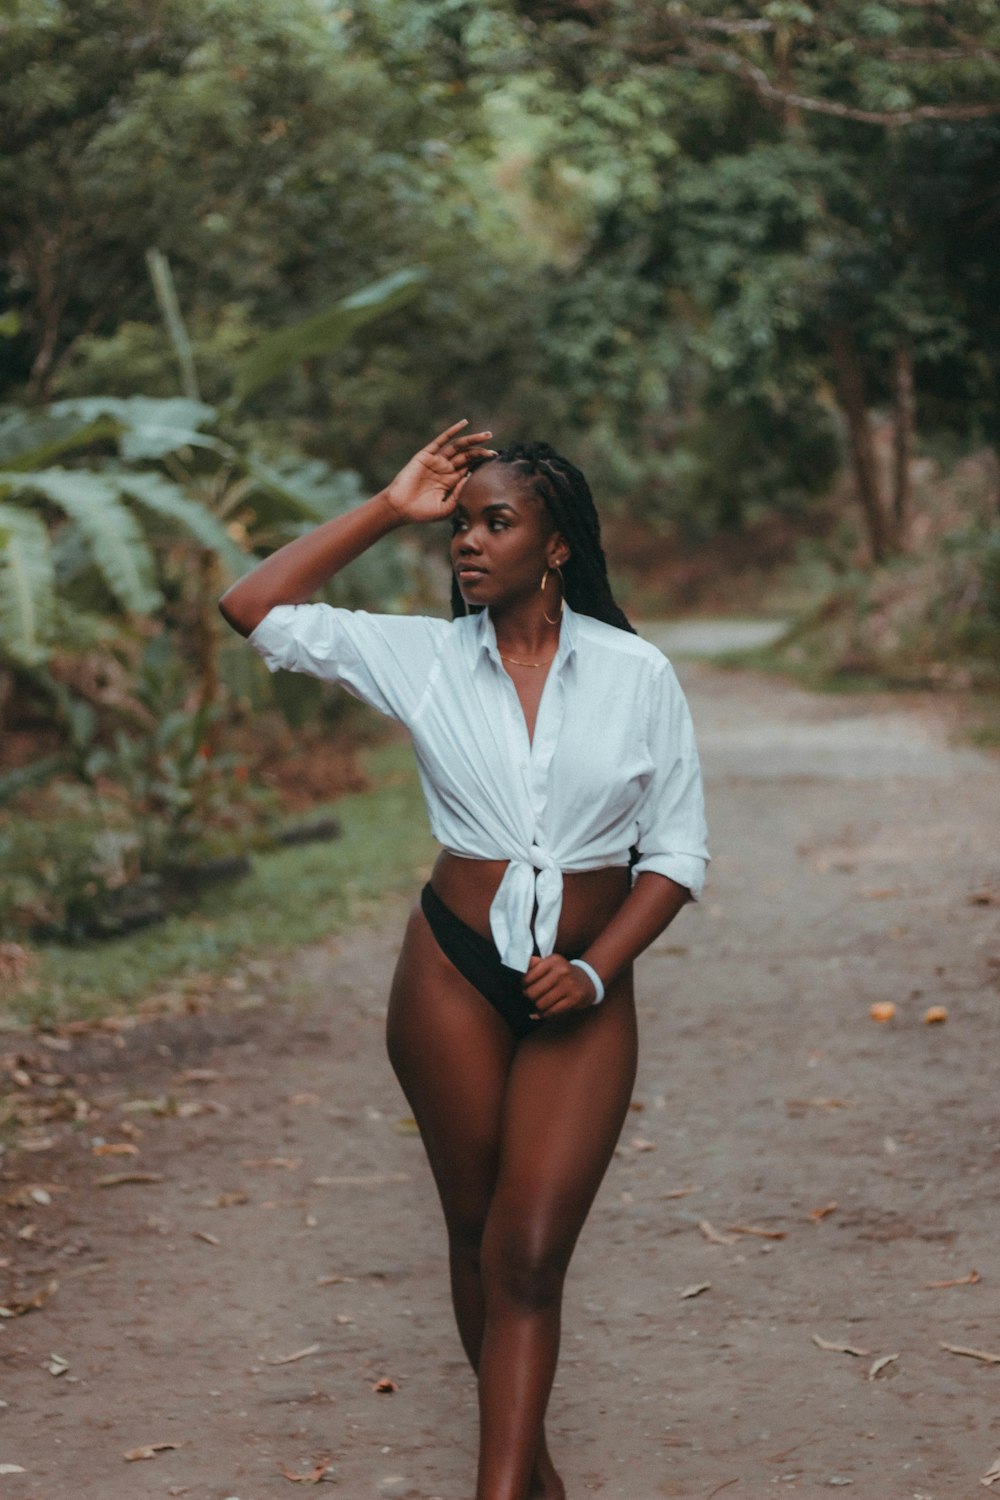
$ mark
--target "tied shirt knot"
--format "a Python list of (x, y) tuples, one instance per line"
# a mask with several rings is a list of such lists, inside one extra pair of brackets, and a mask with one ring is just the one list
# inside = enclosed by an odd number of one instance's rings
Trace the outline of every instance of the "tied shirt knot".
[(503, 964), (521, 972), (526, 972), (535, 946), (542, 957), (552, 954), (554, 950), (563, 892), (562, 871), (552, 854), (535, 841), (528, 848), (526, 858), (511, 858), (491, 907), (490, 920), (491, 930)]

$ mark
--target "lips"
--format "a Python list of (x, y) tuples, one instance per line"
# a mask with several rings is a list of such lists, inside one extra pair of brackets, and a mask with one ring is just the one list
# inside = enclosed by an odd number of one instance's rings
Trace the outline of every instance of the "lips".
[(456, 574), (459, 579), (464, 582), (469, 583), (476, 581), (486, 575), (486, 570), (481, 568), (469, 565), (456, 567)]

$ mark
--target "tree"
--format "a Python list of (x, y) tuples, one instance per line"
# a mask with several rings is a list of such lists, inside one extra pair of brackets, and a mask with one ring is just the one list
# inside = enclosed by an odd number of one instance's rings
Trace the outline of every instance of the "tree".
[[(994, 318), (975, 316), (998, 301), (996, 270), (983, 255), (996, 212), (997, 71), (1000, 66), (1000, 17), (995, 9), (967, 0), (948, 7), (897, 0), (858, 7), (843, 0), (819, 7), (783, 0), (721, 8), (709, 0), (663, 6), (613, 0), (527, 1), (501, 10), (513, 24), (500, 49), (483, 53), (483, 67), (509, 73), (516, 61), (536, 83), (523, 97), (555, 123), (545, 150), (550, 176), (565, 162), (582, 171), (593, 208), (589, 232), (565, 282), (595, 276), (649, 285), (645, 321), (606, 322), (594, 375), (613, 343), (644, 347), (670, 393), (658, 424), (689, 475), (712, 445), (690, 441), (708, 419), (728, 436), (735, 427), (795, 454), (787, 418), (810, 429), (827, 453), (831, 396), (841, 419), (872, 555), (879, 561), (904, 544), (909, 503), (908, 474), (922, 392), (955, 385), (980, 394), (973, 404), (983, 414), (999, 368)], [(874, 463), (870, 408), (877, 402), (893, 411), (895, 465), (888, 493)], [(950, 231), (960, 223), (974, 292), (965, 292)], [(929, 223), (928, 190), (934, 183), (948, 212)], [(944, 401), (949, 421), (967, 425), (955, 401)], [(758, 477), (774, 483), (774, 469), (763, 462)], [(635, 425), (634, 408), (624, 415), (623, 434)], [(644, 303), (634, 288), (622, 302)]]

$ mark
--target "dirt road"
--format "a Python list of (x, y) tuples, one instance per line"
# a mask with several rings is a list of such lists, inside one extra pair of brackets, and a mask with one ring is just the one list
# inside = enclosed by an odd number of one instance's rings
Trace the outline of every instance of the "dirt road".
[[(643, 1051), (634, 1109), (572, 1267), (550, 1430), (572, 1500), (704, 1500), (847, 1489), (864, 1500), (963, 1500), (1000, 1455), (1000, 1366), (943, 1345), (1000, 1356), (1000, 1225), (996, 1211), (1000, 1091), (1000, 765), (983, 755), (950, 747), (936, 702), (814, 697), (773, 681), (688, 664), (683, 670), (701, 736), (715, 854), (710, 889), (642, 961), (639, 982)], [(41, 1150), (7, 1156), (4, 1193), (17, 1200), (2, 1253), (21, 1264), (44, 1306), (0, 1325), (0, 1465), (0, 1496), (14, 1500), (136, 1500), (164, 1496), (249, 1500), (295, 1495), (294, 1476), (312, 1476), (353, 1500), (383, 1495), (469, 1500), (474, 1452), (474, 1390), (451, 1325), (439, 1213), (427, 1169), (381, 1047), (384, 1000), (402, 911), (388, 908), (374, 925), (284, 966), (253, 965), (207, 1010), (94, 1037), (7, 1040), (39, 1092), (77, 1089), (84, 1118), (40, 1123)], [(158, 1179), (97, 1188), (96, 1177), (150, 1173)], [(876, 1024), (870, 1006), (894, 1003), (895, 1019)], [(125, 1461), (126, 1451), (160, 1443), (154, 1458)], [(930, 1006), (948, 1007), (943, 1025), (924, 1022)], [(93, 1155), (101, 1141), (138, 1150)]]

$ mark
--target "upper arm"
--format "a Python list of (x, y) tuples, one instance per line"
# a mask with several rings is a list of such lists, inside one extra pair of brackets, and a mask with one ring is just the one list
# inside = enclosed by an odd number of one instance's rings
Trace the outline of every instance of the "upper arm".
[(671, 666), (665, 661), (651, 684), (646, 743), (654, 766), (639, 809), (637, 843), (639, 858), (634, 868), (634, 875), (649, 871), (663, 875), (686, 887), (695, 898), (700, 894), (708, 861), (707, 840), (701, 772), (689, 707)]
[(321, 604), (276, 605), (247, 637), (272, 672), (282, 668), (309, 674), (340, 685), (382, 713), (407, 723), (421, 699), (447, 623), (432, 618), (372, 614)]

